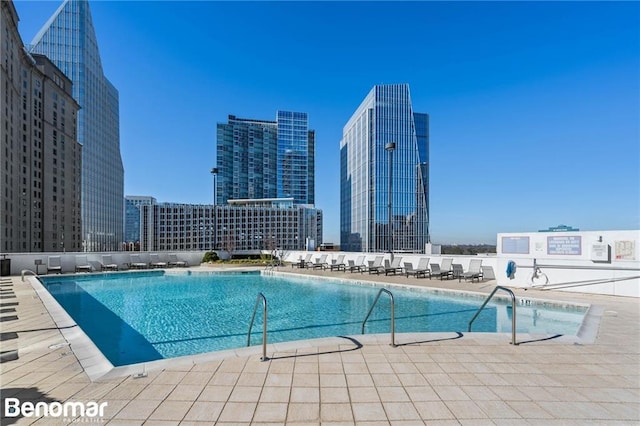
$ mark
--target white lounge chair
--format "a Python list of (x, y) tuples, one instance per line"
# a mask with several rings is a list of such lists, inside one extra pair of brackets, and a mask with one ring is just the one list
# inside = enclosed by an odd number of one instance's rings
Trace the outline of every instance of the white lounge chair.
[(47, 273), (49, 273), (54, 272), (59, 274), (62, 273), (61, 258), (60, 256), (49, 256), (47, 260)]
[(148, 256), (150, 256), (150, 264), (151, 268), (165, 268), (168, 266), (166, 262), (160, 260), (160, 259), (159, 255), (155, 253), (152, 253)]
[(384, 272), (384, 268), (383, 268), (382, 264), (384, 257), (382, 256), (376, 256), (372, 262), (367, 266), (365, 268), (361, 268), (361, 272), (369, 272), (369, 274), (378, 274), (382, 269), (382, 272)]
[(139, 254), (131, 254), (130, 257), (131, 261), (129, 266), (133, 269), (145, 269), (149, 266), (148, 265), (147, 263), (142, 261)]
[(341, 270), (345, 270), (346, 268), (346, 264), (344, 263), (344, 259), (345, 255), (344, 254), (340, 254), (337, 259), (332, 261), (330, 268), (331, 271), (336, 270), (340, 271)]
[(118, 266), (117, 264), (113, 262), (112, 257), (111, 255), (102, 255), (102, 259), (101, 270), (104, 271), (116, 271), (118, 270)]
[(355, 261), (350, 259), (348, 260), (348, 264), (345, 270), (346, 271), (347, 268), (352, 274), (354, 271), (359, 271), (363, 268), (367, 266), (364, 265), (364, 260), (365, 256), (358, 256)]
[(395, 256), (389, 266), (385, 265), (385, 270), (384, 268), (385, 275), (389, 275), (390, 274), (394, 275), (397, 273), (401, 273), (403, 268), (402, 269), (401, 263), (402, 257), (397, 256), (396, 258)]
[(423, 257), (419, 259), (418, 266), (414, 269), (412, 263), (408, 262), (404, 262), (405, 270), (405, 274), (408, 278), (410, 274), (418, 278), (422, 277), (424, 278), (428, 276), (430, 279), (431, 275), (431, 271), (429, 268), (429, 258)]
[(168, 265), (171, 267), (184, 267), (188, 266), (187, 262), (178, 260), (178, 259), (176, 254), (169, 254), (168, 257)]
[(75, 272), (91, 272), (92, 268), (90, 264), (88, 263), (86, 255), (77, 255), (76, 258)]
[(464, 277), (465, 281), (470, 278), (472, 282), (476, 278), (479, 282), (482, 275), (482, 268), (481, 270), (482, 259), (471, 259), (468, 270), (464, 272), (458, 277), (460, 282)]
[(314, 269), (326, 269), (330, 267), (326, 261), (328, 255), (324, 254), (320, 256), (320, 258), (316, 259), (316, 262), (312, 263), (310, 267)]

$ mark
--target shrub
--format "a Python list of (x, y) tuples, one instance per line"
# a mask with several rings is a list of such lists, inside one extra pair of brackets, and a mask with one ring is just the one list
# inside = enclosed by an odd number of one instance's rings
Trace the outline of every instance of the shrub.
[(207, 263), (219, 260), (219, 258), (216, 252), (212, 251), (210, 251), (205, 253), (202, 261), (203, 263)]

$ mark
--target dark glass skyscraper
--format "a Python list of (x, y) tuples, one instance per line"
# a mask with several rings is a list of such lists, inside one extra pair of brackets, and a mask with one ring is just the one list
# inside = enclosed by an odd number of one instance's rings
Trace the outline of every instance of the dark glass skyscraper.
[(292, 198), (295, 204), (314, 204), (314, 166), (315, 132), (308, 129), (308, 118), (306, 113), (283, 111), (277, 111), (277, 121), (245, 119), (230, 115), (227, 123), (217, 123), (217, 173), (216, 204), (225, 204), (228, 200), (274, 198)]
[(82, 239), (86, 251), (103, 251), (120, 250), (123, 239), (124, 197), (124, 173), (120, 150), (119, 133), (119, 105), (118, 92), (104, 75), (88, 2), (84, 0), (65, 0), (34, 38), (30, 50), (47, 56), (73, 83), (73, 96), (80, 106), (77, 123), (78, 140), (82, 145), (82, 180), (81, 197)]
[[(429, 123), (427, 114), (413, 112), (408, 84), (375, 85), (345, 126), (341, 143), (341, 248), (346, 251), (380, 252), (397, 251), (422, 252), (429, 239)], [(391, 142), (395, 143), (395, 149), (391, 152), (384, 148)], [(389, 195), (389, 182), (392, 182), (391, 201)], [(390, 160), (393, 166), (390, 179)]]

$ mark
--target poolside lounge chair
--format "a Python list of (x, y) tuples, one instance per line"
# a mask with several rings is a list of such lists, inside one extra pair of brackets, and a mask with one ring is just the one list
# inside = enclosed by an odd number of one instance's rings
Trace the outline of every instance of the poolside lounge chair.
[(390, 274), (394, 275), (397, 273), (402, 273), (403, 269), (401, 265), (401, 261), (402, 257), (397, 256), (399, 257), (394, 257), (390, 265), (389, 266), (385, 266), (385, 275), (389, 275)]
[(54, 272), (59, 274), (62, 273), (61, 258), (60, 256), (49, 256), (47, 260), (47, 273)]
[(152, 253), (148, 256), (150, 256), (150, 267), (153, 268), (165, 268), (169, 265), (165, 262), (161, 261), (158, 254), (156, 253)]
[(178, 258), (176, 254), (169, 254), (168, 257), (168, 266), (171, 267), (184, 267), (188, 266), (187, 262), (178, 260)]
[(139, 254), (131, 254), (130, 259), (131, 259), (130, 266), (133, 269), (145, 269), (149, 266), (148, 265), (147, 263), (142, 261)]
[(292, 263), (292, 268), (294, 267), (301, 268), (305, 268), (308, 263), (310, 262), (312, 255), (311, 253), (308, 253), (304, 259), (300, 258), (299, 258), (298, 262), (294, 263)]
[(340, 254), (337, 259), (332, 261), (330, 268), (331, 271), (336, 270), (340, 271), (341, 270), (345, 270), (346, 268), (346, 264), (344, 263), (344, 259), (345, 255), (344, 254)]
[(453, 279), (460, 278), (464, 272), (464, 268), (463, 268), (462, 264), (452, 264), (452, 267), (451, 276)]
[(116, 271), (118, 270), (118, 266), (117, 264), (113, 262), (112, 257), (111, 255), (102, 255), (102, 259), (101, 270), (104, 271)]
[(404, 262), (406, 276), (413, 275), (417, 278), (429, 276), (430, 279), (431, 275), (431, 271), (429, 268), (429, 258), (423, 258), (425, 257), (419, 259), (418, 265), (414, 270), (412, 262)]
[(444, 274), (441, 275), (441, 279), (446, 278), (448, 279), (453, 277), (453, 270), (452, 265), (453, 259), (451, 258), (443, 258), (442, 261), (441, 266), (440, 268), (442, 272), (446, 272), (446, 275)]
[(431, 274), (431, 278), (438, 277), (442, 280), (444, 276), (448, 278), (450, 271), (445, 271), (440, 269), (440, 265), (436, 263), (432, 263), (430, 264)]
[(460, 282), (464, 277), (465, 281), (470, 278), (473, 283), (474, 278), (480, 281), (482, 274), (481, 266), (482, 259), (471, 259), (468, 270), (464, 272), (458, 277)]
[(361, 270), (361, 272), (369, 272), (369, 274), (378, 274), (382, 272), (384, 272), (385, 268), (382, 264), (384, 257), (382, 256), (376, 256), (373, 261), (374, 262), (369, 261), (369, 265), (367, 266), (365, 270)]
[(364, 267), (364, 260), (365, 256), (358, 256), (355, 261), (350, 259), (349, 261), (348, 259), (348, 264), (345, 270), (346, 271), (347, 268), (352, 274), (354, 271), (359, 271)]
[(481, 275), (480, 279), (483, 280), (487, 279), (488, 280), (494, 280), (496, 279), (492, 266), (481, 266)]
[(86, 255), (77, 255), (76, 258), (75, 272), (91, 272), (92, 268), (92, 266), (88, 263)]
[(329, 268), (329, 266), (327, 262), (326, 263), (327, 255), (326, 254), (322, 254), (314, 263), (311, 264), (311, 268), (316, 269), (324, 269)]

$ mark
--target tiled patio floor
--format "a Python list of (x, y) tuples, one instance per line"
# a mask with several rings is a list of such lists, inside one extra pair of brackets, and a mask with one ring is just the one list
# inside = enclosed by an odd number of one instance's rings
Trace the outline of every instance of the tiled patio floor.
[[(519, 336), (520, 346), (509, 345), (510, 336), (476, 333), (396, 334), (397, 348), (389, 346), (389, 335), (323, 339), (288, 349), (269, 345), (269, 361), (262, 362), (259, 355), (239, 356), (151, 371), (143, 379), (126, 376), (91, 381), (30, 284), (21, 282), (19, 276), (0, 280), (2, 344), (1, 383), (3, 404), (1, 425), (87, 423), (91, 418), (5, 417), (4, 398), (14, 397), (24, 401), (95, 401), (108, 403), (101, 423), (112, 425), (237, 424), (410, 425), (417, 424), (440, 425), (558, 425), (613, 424), (636, 425), (640, 423), (640, 303), (637, 299), (533, 290), (514, 290), (516, 295), (599, 305), (604, 309), (594, 344), (571, 343)], [(370, 280), (491, 292), (496, 282), (479, 283), (367, 276)], [(351, 277), (348, 272), (304, 271), (309, 274)]]

